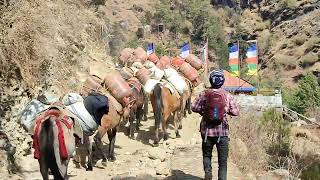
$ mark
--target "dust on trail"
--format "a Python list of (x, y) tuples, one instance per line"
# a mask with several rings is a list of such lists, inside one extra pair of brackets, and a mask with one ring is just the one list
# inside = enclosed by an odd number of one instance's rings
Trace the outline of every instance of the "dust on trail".
[[(183, 128), (181, 131), (182, 138), (175, 139), (175, 133), (172, 125), (169, 126), (168, 131), (170, 134), (170, 139), (164, 142), (162, 140), (158, 148), (152, 147), (154, 133), (154, 122), (152, 112), (150, 112), (148, 121), (142, 121), (142, 126), (136, 136), (136, 140), (129, 139), (123, 132), (118, 132), (117, 137), (115, 151), (117, 160), (114, 162), (107, 162), (106, 168), (101, 164), (101, 160), (97, 161), (92, 171), (86, 171), (84, 167), (79, 168), (75, 168), (74, 162), (70, 161), (68, 171), (69, 179), (74, 180), (109, 179), (167, 179), (171, 180), (176, 179), (203, 179), (201, 143), (201, 138), (199, 132), (200, 117), (194, 113), (183, 119)], [(19, 176), (10, 177), (10, 179), (19, 179), (38, 180), (42, 179), (37, 160), (34, 159), (32, 154), (22, 158), (20, 165), (22, 170)], [(228, 175), (229, 179), (240, 179), (241, 174), (234, 164), (229, 161)], [(213, 156), (213, 172), (214, 179), (217, 179), (217, 159), (216, 152), (214, 149)], [(150, 158), (150, 151), (157, 151), (157, 153), (163, 152), (165, 159), (162, 163), (159, 158)], [(105, 135), (103, 141), (107, 149), (108, 140)], [(54, 179), (51, 175), (49, 179)]]

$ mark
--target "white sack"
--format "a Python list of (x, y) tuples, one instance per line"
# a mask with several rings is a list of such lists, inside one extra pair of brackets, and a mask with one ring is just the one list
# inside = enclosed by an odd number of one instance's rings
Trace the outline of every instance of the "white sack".
[(149, 79), (143, 87), (144, 87), (144, 91), (148, 94), (152, 94), (151, 93), (153, 90), (156, 84), (160, 82), (159, 80), (151, 79)]

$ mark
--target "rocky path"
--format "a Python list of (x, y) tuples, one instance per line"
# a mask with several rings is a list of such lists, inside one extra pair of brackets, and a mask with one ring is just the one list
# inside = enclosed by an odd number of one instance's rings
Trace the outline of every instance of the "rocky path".
[[(116, 148), (115, 150), (117, 158), (116, 162), (108, 162), (107, 166), (103, 166), (100, 159), (97, 161), (93, 171), (85, 171), (85, 167), (76, 168), (72, 161), (69, 164), (69, 168), (68, 172), (70, 180), (113, 179), (166, 179), (170, 180), (179, 179), (202, 179), (203, 175), (202, 165), (201, 144), (200, 136), (198, 131), (199, 125), (199, 116), (195, 114), (192, 114), (183, 120), (183, 128), (181, 131), (182, 138), (175, 139), (172, 125), (169, 127), (170, 139), (164, 142), (160, 142), (160, 147), (152, 147), (152, 141), (153, 135), (152, 131), (154, 122), (152, 117), (147, 121), (142, 122), (143, 125), (138, 133), (136, 133), (136, 140), (130, 139), (121, 132), (117, 134)], [(21, 170), (22, 170), (20, 175), (10, 177), (10, 179), (17, 179), (38, 180), (42, 179), (39, 170), (38, 163), (31, 154), (27, 156), (22, 158), (20, 162)], [(229, 163), (229, 179), (241, 179), (241, 174), (234, 164)], [(214, 150), (213, 155), (213, 168), (217, 170), (217, 160), (216, 153)], [(108, 139), (104, 139), (105, 145), (107, 150)], [(217, 179), (217, 174), (214, 170), (214, 179)], [(95, 157), (99, 157), (98, 152)]]
[[(171, 177), (168, 178), (168, 180), (201, 180), (204, 175), (202, 161), (202, 154), (201, 147), (198, 145), (194, 146), (182, 147), (176, 149), (173, 156), (171, 164), (172, 169), (171, 170)], [(231, 179), (235, 179), (239, 180), (242, 179), (240, 171), (237, 168), (233, 163), (229, 161), (228, 170), (228, 178)], [(214, 149), (212, 162), (213, 172), (213, 179), (217, 179), (218, 161), (216, 154), (216, 152)]]

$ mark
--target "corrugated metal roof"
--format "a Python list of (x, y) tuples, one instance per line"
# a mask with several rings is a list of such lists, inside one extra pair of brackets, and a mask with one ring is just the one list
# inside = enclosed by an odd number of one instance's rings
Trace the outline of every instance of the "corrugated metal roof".
[(254, 87), (249, 83), (237, 77), (231, 76), (230, 72), (224, 70), (225, 82), (223, 86), (224, 89), (228, 91), (232, 91), (247, 92), (255, 91), (257, 89)]

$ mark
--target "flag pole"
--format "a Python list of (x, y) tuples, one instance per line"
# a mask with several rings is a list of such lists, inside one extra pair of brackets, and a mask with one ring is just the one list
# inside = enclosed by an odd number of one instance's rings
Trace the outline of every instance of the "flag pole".
[(240, 51), (240, 45), (239, 40), (237, 41), (238, 47), (238, 62), (239, 60), (238, 67), (238, 74), (239, 72), (238, 77), (238, 85), (240, 89), (240, 79), (241, 75), (240, 77), (241, 70), (241, 66)]
[(208, 77), (208, 38), (206, 38), (205, 51), (205, 76), (206, 74), (205, 78), (207, 79)]
[(256, 74), (257, 72), (258, 84), (258, 94), (260, 90), (260, 77), (258, 72), (259, 70), (258, 66), (259, 62), (259, 53), (258, 42), (259, 41), (255, 40), (257, 52), (257, 70)]

